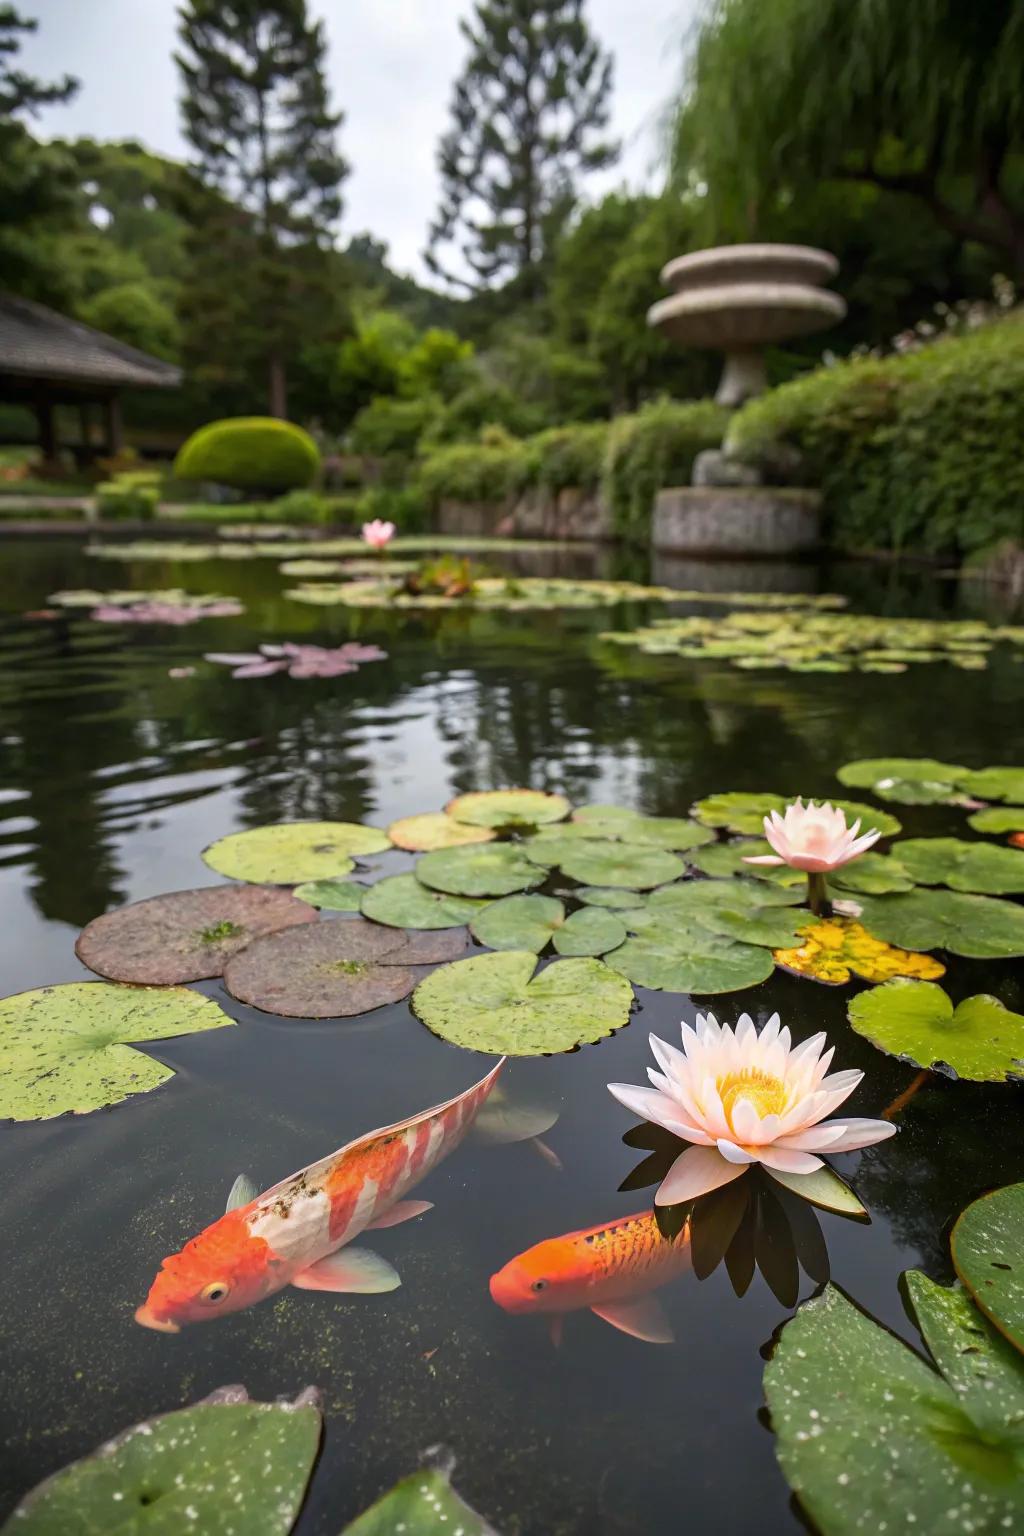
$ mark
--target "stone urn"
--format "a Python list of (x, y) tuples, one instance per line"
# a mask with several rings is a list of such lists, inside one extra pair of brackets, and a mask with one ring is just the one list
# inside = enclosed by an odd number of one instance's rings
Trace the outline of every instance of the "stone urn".
[(662, 269), (661, 280), (675, 291), (650, 307), (648, 322), (682, 345), (722, 350), (726, 360), (715, 400), (731, 408), (766, 389), (764, 347), (834, 325), (846, 315), (845, 300), (822, 285), (836, 276), (839, 264), (831, 254), (811, 247), (780, 244), (740, 244), (702, 250), (673, 259)]

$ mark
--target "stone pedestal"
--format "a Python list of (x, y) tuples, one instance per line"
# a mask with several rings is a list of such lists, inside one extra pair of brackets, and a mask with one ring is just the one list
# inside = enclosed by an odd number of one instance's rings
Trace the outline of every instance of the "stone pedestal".
[(680, 555), (773, 558), (813, 552), (820, 543), (820, 494), (811, 490), (756, 486), (704, 487), (665, 488), (657, 494), (652, 531), (652, 545), (655, 551)]

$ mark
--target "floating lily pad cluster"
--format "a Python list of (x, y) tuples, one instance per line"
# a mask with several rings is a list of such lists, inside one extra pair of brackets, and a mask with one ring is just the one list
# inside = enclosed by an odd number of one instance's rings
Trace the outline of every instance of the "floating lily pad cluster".
[(116, 623), (140, 623), (184, 626), (206, 618), (241, 616), (246, 611), (237, 599), (216, 594), (189, 594), (178, 588), (151, 591), (119, 589), (107, 592), (89, 589), (67, 589), (51, 594), (47, 602), (60, 609), (89, 608), (89, 618), (95, 622)]
[(338, 647), (328, 648), (315, 645), (284, 642), (277, 644), (262, 644), (255, 653), (207, 653), (204, 659), (231, 668), (234, 679), (251, 679), (284, 673), (292, 679), (327, 678), (354, 672), (364, 663), (387, 659), (387, 652), (375, 645), (347, 642)]
[[(926, 758), (857, 759), (838, 769), (837, 777), (844, 785), (869, 790), (882, 799), (908, 804), (949, 803), (976, 807), (979, 801), (1011, 801), (1020, 803), (999, 815), (1012, 815), (1006, 827), (985, 824), (983, 810), (970, 823), (978, 830), (1008, 830), (1024, 823), (1024, 768), (992, 767), (971, 770), (961, 765)], [(1021, 820), (1013, 820), (1014, 813)]]
[(648, 626), (629, 631), (608, 631), (600, 637), (610, 644), (637, 649), (646, 655), (725, 662), (742, 669), (784, 669), (795, 672), (851, 672), (899, 673), (916, 663), (945, 662), (968, 671), (986, 668), (988, 653), (1000, 642), (1024, 649), (1024, 626), (992, 626), (976, 621), (925, 620), (854, 615), (807, 608), (763, 608), (732, 611), (720, 617), (704, 616), (657, 620)]
[(518, 611), (601, 607), (631, 601), (676, 601), (680, 595), (672, 588), (646, 586), (624, 581), (521, 577), (482, 577), (475, 579), (467, 590), (449, 595), (434, 591), (415, 592), (407, 590), (402, 580), (383, 576), (337, 582), (306, 582), (284, 592), (287, 598), (309, 605), (360, 608), (441, 609), (463, 606), (489, 610)]

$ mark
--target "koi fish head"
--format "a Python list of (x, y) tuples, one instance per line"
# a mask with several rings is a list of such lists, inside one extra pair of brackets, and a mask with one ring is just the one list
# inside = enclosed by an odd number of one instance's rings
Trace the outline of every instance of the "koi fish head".
[(145, 1304), (136, 1311), (134, 1319), (142, 1325), (159, 1331), (178, 1332), (183, 1324), (205, 1321), (242, 1309), (277, 1288), (274, 1278), (274, 1254), (265, 1240), (251, 1234), (242, 1210), (233, 1210), (205, 1230), (178, 1253), (165, 1258), (151, 1286)]
[(587, 1304), (584, 1298), (589, 1271), (579, 1260), (572, 1246), (561, 1237), (543, 1241), (514, 1258), (489, 1280), (490, 1292), (493, 1300), (506, 1311), (514, 1313), (564, 1312)]

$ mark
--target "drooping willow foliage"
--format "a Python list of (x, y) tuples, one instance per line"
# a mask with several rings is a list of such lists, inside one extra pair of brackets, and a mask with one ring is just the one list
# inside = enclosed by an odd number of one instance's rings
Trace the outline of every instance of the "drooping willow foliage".
[(675, 138), (675, 170), (680, 183), (707, 183), (706, 210), (720, 237), (754, 236), (768, 205), (824, 178), (853, 179), (918, 196), (949, 232), (1008, 254), (1017, 273), (1024, 271), (1024, 9), (1023, 0), (989, 0), (973, 6), (950, 0), (714, 0), (690, 56)]

